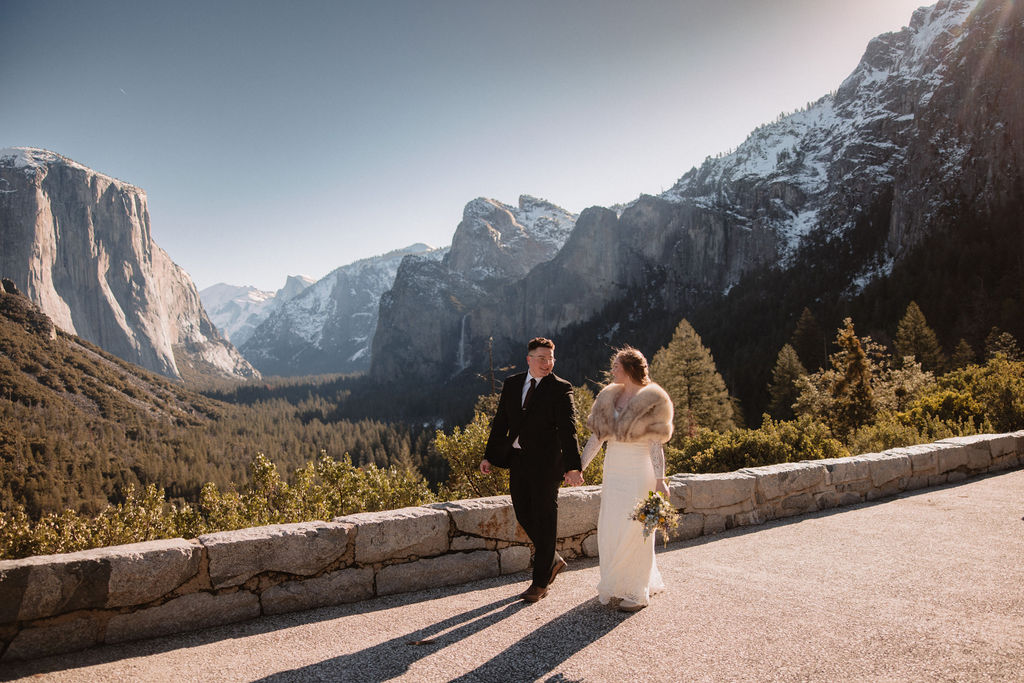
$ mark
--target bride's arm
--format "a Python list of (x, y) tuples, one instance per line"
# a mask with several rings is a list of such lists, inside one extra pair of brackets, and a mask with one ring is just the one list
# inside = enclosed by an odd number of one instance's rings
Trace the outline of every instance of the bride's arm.
[(604, 442), (598, 439), (597, 436), (592, 434), (589, 439), (584, 448), (581, 457), (581, 471), (585, 470), (602, 446)]
[(667, 482), (665, 474), (665, 466), (666, 464), (663, 444), (653, 441), (649, 441), (649, 452), (656, 481), (656, 488), (661, 492), (667, 496), (668, 492)]
[(655, 441), (649, 441), (649, 454), (652, 462), (652, 466), (656, 479), (661, 480), (665, 480), (665, 458), (663, 445)]

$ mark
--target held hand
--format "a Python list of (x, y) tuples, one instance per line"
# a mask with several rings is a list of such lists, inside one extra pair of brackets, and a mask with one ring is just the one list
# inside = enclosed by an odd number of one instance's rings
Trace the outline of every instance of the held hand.
[(670, 493), (668, 485), (666, 479), (659, 479), (656, 483), (656, 492), (661, 494), (666, 500), (670, 500)]
[(579, 486), (584, 484), (584, 479), (582, 473), (578, 470), (572, 470), (565, 473), (564, 478), (565, 483), (570, 486)]
[(480, 464), (479, 468), (482, 473), (488, 476), (491, 472), (491, 463), (487, 459), (483, 459)]

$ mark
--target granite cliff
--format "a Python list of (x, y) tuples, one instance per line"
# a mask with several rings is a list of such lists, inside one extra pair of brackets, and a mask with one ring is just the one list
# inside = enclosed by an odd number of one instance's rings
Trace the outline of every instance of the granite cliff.
[(146, 195), (141, 189), (97, 172), (54, 153), (42, 149), (12, 148), (0, 151), (0, 270), (63, 331), (79, 336), (128, 361), (170, 377), (205, 375), (251, 378), (259, 373), (220, 335), (203, 310), (197, 290), (188, 275), (152, 240)]
[(483, 349), (473, 346), (492, 333), (481, 314), (497, 301), (508, 284), (521, 280), (536, 266), (553, 258), (563, 246), (571, 231), (577, 216), (547, 201), (522, 195), (516, 208), (488, 198), (478, 198), (468, 203), (453, 238), (450, 250), (440, 262), (414, 257), (405, 258), (397, 271), (392, 288), (381, 297), (377, 330), (372, 343), (371, 374), (385, 381), (404, 379), (431, 381), (447, 379), (481, 363)]

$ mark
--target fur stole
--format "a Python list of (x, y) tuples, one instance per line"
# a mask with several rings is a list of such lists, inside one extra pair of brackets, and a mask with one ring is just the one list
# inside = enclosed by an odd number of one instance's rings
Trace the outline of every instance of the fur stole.
[(602, 442), (611, 439), (624, 442), (640, 442), (653, 441), (665, 444), (670, 438), (673, 431), (673, 404), (668, 394), (659, 386), (653, 382), (641, 388), (630, 401), (616, 420), (614, 413), (615, 403), (625, 388), (623, 384), (611, 384), (602, 389), (596, 398), (587, 422), (587, 426)]

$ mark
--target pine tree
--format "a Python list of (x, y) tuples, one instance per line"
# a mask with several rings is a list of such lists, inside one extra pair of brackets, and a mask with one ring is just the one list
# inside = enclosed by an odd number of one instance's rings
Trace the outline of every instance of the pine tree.
[(651, 376), (672, 398), (675, 410), (675, 431), (678, 438), (691, 437), (699, 426), (719, 431), (729, 430), (735, 426), (733, 407), (722, 376), (718, 373), (713, 357), (689, 322), (683, 319), (678, 325), (669, 344), (655, 354), (651, 363)]
[(989, 359), (994, 358), (997, 354), (1001, 354), (1011, 361), (1017, 361), (1024, 360), (1024, 354), (1022, 354), (1016, 339), (1011, 333), (1003, 331), (997, 327), (993, 327), (990, 332), (985, 341), (986, 355)]
[(776, 363), (772, 372), (772, 380), (769, 386), (770, 401), (768, 409), (771, 415), (776, 419), (789, 420), (795, 417), (793, 406), (800, 394), (796, 384), (797, 379), (807, 374), (794, 348), (789, 344), (785, 344), (779, 352)]
[(963, 368), (976, 361), (976, 355), (973, 349), (965, 339), (961, 338), (954, 350), (951, 360), (951, 369), (958, 369)]
[(827, 356), (827, 341), (816, 319), (809, 309), (805, 307), (802, 312), (790, 341), (790, 344), (796, 352), (804, 367), (814, 371), (825, 367)]
[(851, 318), (845, 318), (844, 327), (839, 329), (835, 342), (839, 349), (831, 358), (834, 370), (838, 373), (839, 377), (832, 389), (833, 405), (835, 411), (833, 428), (837, 435), (844, 438), (855, 429), (871, 421), (876, 411), (872, 387), (872, 364), (855, 332)]
[(939, 371), (945, 366), (945, 358), (934, 331), (929, 327), (923, 313), (915, 301), (911, 301), (908, 306), (904, 315), (898, 324), (895, 346), (899, 357), (913, 356), (925, 371)]

